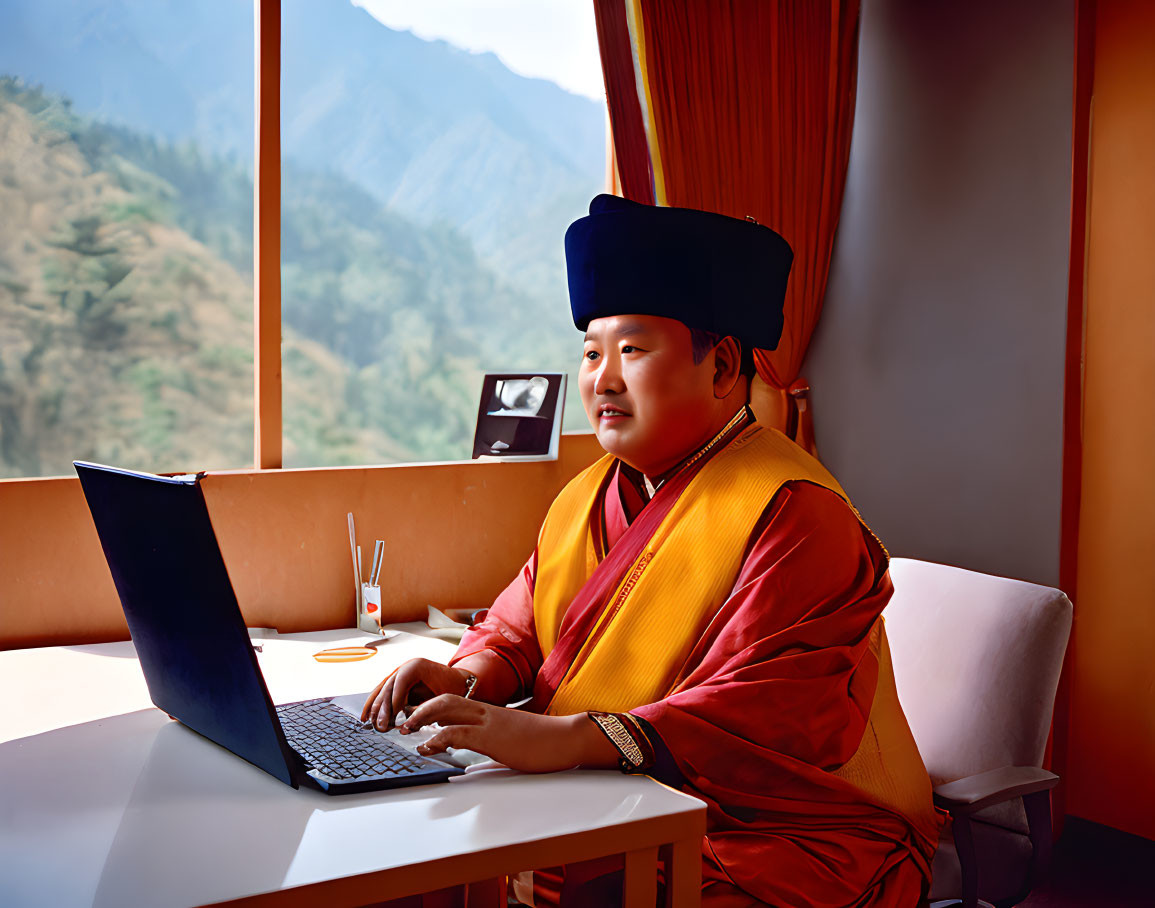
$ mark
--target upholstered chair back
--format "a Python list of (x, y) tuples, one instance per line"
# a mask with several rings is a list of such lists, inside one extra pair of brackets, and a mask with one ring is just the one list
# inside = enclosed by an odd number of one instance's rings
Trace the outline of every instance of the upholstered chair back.
[(895, 592), (884, 613), (900, 701), (934, 785), (1003, 766), (1041, 766), (1048, 735), (1059, 675), (1072, 621), (1072, 603), (1057, 589), (922, 561), (894, 558), (890, 568)]
[[(890, 567), (895, 593), (884, 612), (898, 695), (934, 786), (1006, 767), (1041, 767), (1062, 663), (1072, 622), (1072, 603), (1056, 589), (922, 561), (894, 558)], [(1022, 798), (1012, 798), (974, 813), (969, 824), (975, 855), (967, 861), (977, 872), (976, 888), (989, 905), (1016, 905), (1030, 889), (1033, 862), (1032, 836)], [(951, 901), (965, 895), (964, 874), (951, 823), (946, 824), (932, 867), (931, 906), (959, 903)], [(1040, 833), (1049, 841), (1049, 812), (1045, 812)]]

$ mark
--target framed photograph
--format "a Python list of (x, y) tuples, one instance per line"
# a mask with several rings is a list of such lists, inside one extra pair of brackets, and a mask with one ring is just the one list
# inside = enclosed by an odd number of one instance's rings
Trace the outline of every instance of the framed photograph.
[(565, 373), (487, 373), (483, 381), (472, 455), (473, 459), (514, 460), (546, 460), (557, 459), (567, 377)]

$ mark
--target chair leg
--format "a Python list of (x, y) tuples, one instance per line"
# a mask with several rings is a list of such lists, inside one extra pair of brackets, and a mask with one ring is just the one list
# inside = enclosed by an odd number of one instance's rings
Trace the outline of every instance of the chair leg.
[(1025, 899), (1032, 889), (1045, 878), (1050, 865), (1052, 846), (1052, 832), (1050, 790), (1025, 795), (1023, 799), (1028, 825), (1028, 832), (1032, 848), (1032, 857), (1027, 876), (1024, 890), (1020, 893), (1019, 900)]
[(953, 835), (960, 866), (962, 890), (961, 908), (978, 908), (978, 869), (970, 817), (952, 814)]

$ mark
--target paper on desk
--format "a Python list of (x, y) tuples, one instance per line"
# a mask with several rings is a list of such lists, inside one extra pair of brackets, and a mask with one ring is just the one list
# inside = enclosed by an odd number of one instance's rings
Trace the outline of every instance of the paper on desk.
[(436, 630), (452, 630), (462, 632), (468, 628), (468, 625), (454, 620), (440, 610), (431, 605), (427, 605), (427, 615), (426, 622), (432, 628)]
[(469, 630), (469, 625), (456, 622), (443, 611), (436, 609), (431, 605), (425, 605), (425, 634), (429, 637), (436, 637), (442, 640), (447, 640), (451, 643), (460, 643), (462, 635)]
[(427, 604), (427, 615), (425, 620), (392, 623), (387, 626), (392, 631), (397, 631), (411, 634), (417, 636), (442, 640), (452, 643), (460, 643), (464, 632), (468, 629), (468, 625), (456, 621), (437, 608)]
[[(437, 723), (404, 735), (400, 734), (399, 730), (395, 727), (386, 732), (381, 732), (387, 740), (412, 753), (417, 753), (417, 747), (435, 735), (441, 728)], [(467, 768), (472, 765), (486, 763), (496, 766), (501, 766), (482, 754), (462, 748), (452, 748), (446, 753), (430, 755), (430, 757), (455, 766)], [(359, 720), (369, 692), (333, 697), (332, 703)]]
[(453, 643), (460, 643), (463, 635), (469, 626), (454, 620), (440, 610), (431, 605), (427, 605), (427, 615), (425, 621), (416, 621), (391, 624), (392, 628), (421, 636), (437, 638)]

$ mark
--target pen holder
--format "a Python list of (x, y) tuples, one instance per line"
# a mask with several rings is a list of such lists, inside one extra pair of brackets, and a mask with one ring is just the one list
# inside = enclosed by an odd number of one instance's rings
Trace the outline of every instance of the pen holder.
[(361, 630), (373, 633), (379, 632), (381, 627), (381, 593), (380, 586), (362, 582), (358, 618), (358, 626)]

